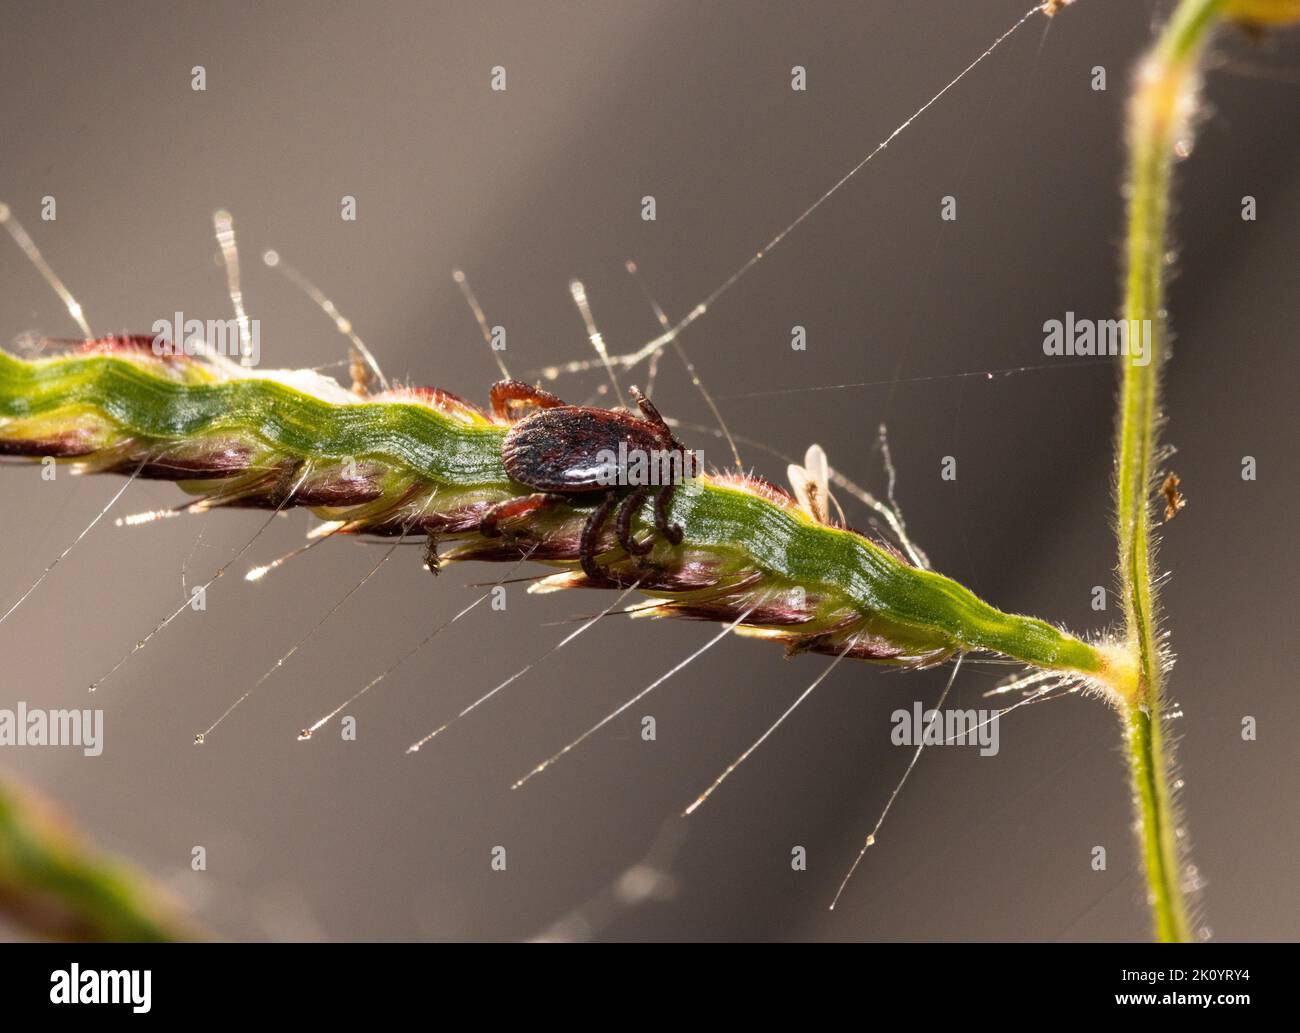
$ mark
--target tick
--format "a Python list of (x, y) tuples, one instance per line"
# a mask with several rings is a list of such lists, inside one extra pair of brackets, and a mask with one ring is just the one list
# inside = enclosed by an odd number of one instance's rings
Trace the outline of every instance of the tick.
[[(583, 572), (596, 583), (610, 580), (596, 561), (602, 532), (613, 513), (618, 543), (627, 554), (639, 557), (650, 553), (658, 534), (675, 546), (682, 542), (682, 527), (668, 522), (669, 506), (679, 479), (670, 476), (665, 483), (629, 485), (626, 457), (679, 456), (677, 470), (682, 478), (697, 474), (697, 459), (682, 446), (655, 406), (635, 388), (631, 389), (642, 416), (619, 410), (569, 405), (551, 393), (515, 380), (504, 380), (493, 385), (490, 395), (493, 414), (513, 424), (505, 439), (502, 454), (504, 467), (511, 479), (532, 489), (535, 493), (496, 504), (484, 515), (479, 530), (487, 538), (500, 535), (499, 522), (602, 491), (604, 496), (587, 519), (581, 535), (579, 556)], [(653, 492), (655, 533), (642, 542), (633, 538), (632, 523)]]

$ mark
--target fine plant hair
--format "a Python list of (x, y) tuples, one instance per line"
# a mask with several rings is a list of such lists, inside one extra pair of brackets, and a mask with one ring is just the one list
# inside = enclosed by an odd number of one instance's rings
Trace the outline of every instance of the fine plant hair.
[[(791, 492), (738, 469), (713, 469), (683, 482), (662, 503), (620, 507), (614, 520), (612, 495), (539, 492), (509, 475), (503, 452), (514, 429), (536, 412), (535, 400), (513, 395), (487, 409), (440, 389), (393, 386), (366, 345), (349, 330), (355, 356), (350, 387), (312, 370), (259, 371), (220, 355), (159, 350), (147, 336), (93, 337), (79, 309), (6, 208), (1, 220), (63, 298), (85, 336), (77, 342), (42, 342), (33, 356), (0, 352), (0, 453), (69, 465), (81, 472), (173, 481), (194, 498), (184, 508), (310, 509), (322, 522), (313, 536), (366, 535), (397, 544), (420, 539), (431, 572), (461, 560), (509, 563), (507, 579), (526, 562), (555, 568), (533, 591), (596, 589), (644, 597), (626, 613), (714, 622), (727, 633), (768, 640), (791, 654), (816, 653), (847, 659), (912, 670), (954, 662), (948, 689), (964, 659), (992, 658), (1028, 668), (1000, 688), (1033, 702), (1055, 693), (1084, 691), (1110, 704), (1121, 717), (1156, 937), (1185, 941), (1195, 935), (1185, 891), (1189, 863), (1171, 789), (1166, 693), (1170, 656), (1159, 622), (1152, 509), (1165, 477), (1160, 467), (1160, 371), (1165, 360), (1164, 265), (1173, 158), (1196, 113), (1199, 64), (1210, 32), (1224, 17), (1266, 25), (1295, 19), (1295, 4), (1265, 0), (1182, 0), (1136, 73), (1129, 114), (1123, 319), (1155, 326), (1151, 353), (1140, 362), (1123, 357), (1116, 439), (1115, 523), (1125, 623), (1117, 634), (1087, 638), (1048, 621), (1003, 611), (934, 569), (908, 538), (894, 506), (879, 506), (894, 540), (857, 531), (838, 512), (827, 485), (836, 479), (818, 448), (791, 468)], [(678, 333), (871, 159), (876, 149), (676, 325), (657, 311), (664, 333), (630, 356), (610, 356), (593, 322), (581, 283), (572, 289), (616, 398), (624, 398), (620, 377), (678, 344)], [(234, 235), (228, 215), (218, 213), (218, 238), (231, 269)], [(178, 609), (91, 687), (97, 688), (179, 614)], [(634, 702), (639, 696), (519, 780), (525, 782)], [(1033, 14), (1056, 15), (1065, 2), (1050, 0), (1028, 12), (996, 45)], [(881, 149), (960, 79), (960, 74), (880, 145)], [(457, 277), (485, 332), (487, 324), (463, 277)], [(0, 623), (40, 584), (39, 580), (0, 617)]]

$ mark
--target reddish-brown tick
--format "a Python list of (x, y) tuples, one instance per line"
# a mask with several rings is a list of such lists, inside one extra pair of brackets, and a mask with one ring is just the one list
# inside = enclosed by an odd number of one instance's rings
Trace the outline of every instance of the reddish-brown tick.
[(668, 510), (678, 479), (674, 477), (653, 485), (628, 481), (627, 456), (678, 456), (675, 468), (683, 478), (698, 474), (698, 460), (681, 445), (654, 405), (633, 387), (632, 392), (643, 417), (619, 410), (569, 405), (548, 392), (515, 380), (502, 380), (491, 388), (492, 410), (497, 417), (514, 423), (504, 442), (502, 457), (507, 474), (515, 481), (535, 490), (533, 494), (495, 504), (484, 516), (479, 531), (490, 538), (501, 533), (497, 523), (581, 496), (604, 491), (604, 496), (588, 518), (581, 534), (580, 558), (583, 571), (595, 582), (610, 580), (596, 561), (602, 531), (616, 506), (617, 543), (630, 555), (645, 556), (654, 546), (654, 537), (639, 542), (632, 537), (632, 522), (653, 491), (655, 495), (654, 530), (675, 546), (682, 541), (682, 528), (668, 522)]

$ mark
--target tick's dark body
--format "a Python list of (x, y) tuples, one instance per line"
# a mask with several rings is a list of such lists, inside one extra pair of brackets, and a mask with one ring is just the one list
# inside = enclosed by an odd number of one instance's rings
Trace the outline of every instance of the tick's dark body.
[(648, 453), (671, 447), (671, 442), (655, 424), (627, 413), (596, 408), (566, 406), (540, 410), (517, 424), (507, 436), (503, 450), (503, 464), (511, 478), (539, 490), (572, 493), (607, 490), (612, 486), (609, 454), (618, 455), (620, 443), (625, 443), (627, 452), (638, 450)]
[[(610, 457), (633, 452), (649, 453), (671, 450), (686, 453), (652, 403), (632, 388), (643, 418), (621, 411), (568, 405), (552, 394), (517, 381), (500, 381), (491, 391), (493, 411), (500, 418), (515, 421), (503, 444), (503, 465), (511, 479), (534, 490), (534, 494), (496, 504), (483, 516), (479, 532), (491, 538), (502, 533), (497, 524), (581, 495), (606, 493), (583, 527), (580, 552), (582, 569), (592, 581), (608, 583), (611, 579), (595, 560), (603, 527), (617, 506), (616, 523), (618, 543), (630, 556), (645, 556), (654, 546), (654, 537), (640, 543), (631, 536), (632, 522), (653, 489), (609, 483), (622, 481), (624, 472), (610, 466)], [(675, 483), (655, 488), (654, 521), (656, 532), (675, 546), (682, 541), (682, 529), (666, 520)], [(699, 472), (683, 463), (686, 476)], [(519, 411), (534, 410), (519, 418)]]

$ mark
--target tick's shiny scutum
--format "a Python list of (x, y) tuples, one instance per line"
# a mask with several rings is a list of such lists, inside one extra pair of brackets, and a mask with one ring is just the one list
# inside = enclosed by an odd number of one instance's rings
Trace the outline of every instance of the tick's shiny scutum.
[(502, 453), (503, 465), (511, 478), (536, 490), (562, 492), (592, 492), (610, 488), (619, 482), (616, 470), (610, 469), (609, 454), (618, 455), (622, 443), (628, 453), (638, 450), (648, 453), (673, 449), (673, 438), (651, 422), (622, 412), (586, 407), (564, 407), (541, 410), (524, 419), (507, 434)]

